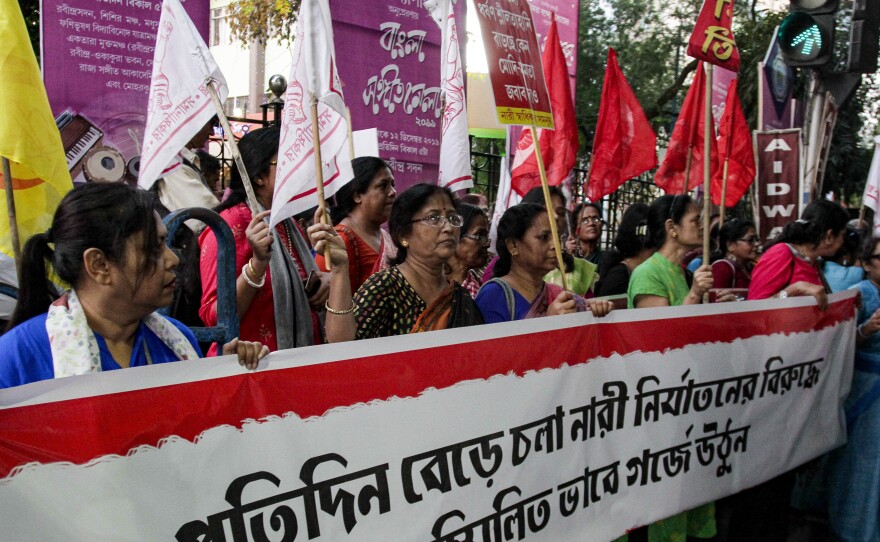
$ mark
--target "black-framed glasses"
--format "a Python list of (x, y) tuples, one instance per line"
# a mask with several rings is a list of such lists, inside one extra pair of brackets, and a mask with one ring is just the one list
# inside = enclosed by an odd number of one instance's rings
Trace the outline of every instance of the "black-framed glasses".
[(456, 214), (452, 214), (447, 216), (437, 214), (413, 220), (409, 223), (423, 222), (433, 227), (438, 228), (442, 227), (443, 225), (447, 223), (452, 227), (457, 228), (463, 226), (463, 216)]
[(743, 238), (738, 239), (738, 241), (742, 241), (748, 243), (752, 245), (759, 245), (760, 243), (760, 239), (758, 236), (754, 235)]
[(580, 224), (604, 224), (604, 220), (600, 217), (596, 216), (588, 216), (590, 217), (585, 217), (580, 220)]
[(471, 239), (477, 242), (478, 244), (488, 246), (490, 243), (490, 239), (488, 235), (461, 234), (461, 237)]

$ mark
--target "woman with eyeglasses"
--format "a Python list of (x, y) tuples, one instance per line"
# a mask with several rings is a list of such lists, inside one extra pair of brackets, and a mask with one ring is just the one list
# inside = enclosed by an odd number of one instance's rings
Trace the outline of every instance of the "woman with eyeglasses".
[[(385, 266), (383, 260), (391, 240), (386, 243), (386, 235), (382, 226), (388, 219), (396, 194), (394, 187), (394, 176), (384, 160), (376, 157), (359, 157), (352, 161), (354, 179), (342, 187), (335, 195), (335, 204), (331, 210), (331, 221), (345, 244), (349, 259), (349, 270), (352, 287), (355, 292), (367, 278)], [(327, 271), (323, 254), (317, 254), (316, 261), (320, 270)]]
[(601, 209), (597, 204), (589, 202), (582, 205), (579, 210), (575, 227), (573, 232), (576, 240), (575, 250), (573, 256), (584, 259), (598, 266), (601, 263), (603, 252), (599, 247), (604, 221), (601, 216)]
[(495, 267), (495, 278), (484, 284), (475, 300), (486, 323), (492, 323), (571, 313), (589, 310), (596, 316), (604, 316), (613, 308), (609, 301), (587, 300), (544, 280), (545, 274), (557, 266), (557, 262), (547, 209), (543, 206), (532, 203), (525, 203), (508, 208), (498, 223), (496, 247), (498, 251), (498, 260)]
[(820, 258), (832, 257), (843, 245), (846, 226), (850, 216), (839, 204), (826, 200), (817, 200), (807, 206), (801, 218), (786, 225), (771, 247), (767, 249), (752, 272), (752, 279), (748, 296), (749, 300), (777, 297), (783, 298), (791, 296), (814, 296), (823, 310), (827, 303), (827, 295), (830, 291), (820, 272)]
[(379, 271), (368, 278), (352, 297), (348, 268), (348, 255), (337, 233), (328, 226), (319, 223), (309, 227), (309, 234), (316, 251), (321, 253), (328, 242), (331, 249), (331, 264), (330, 296), (327, 302), (326, 334), (329, 342), (382, 337), (482, 324), (482, 318), (468, 291), (449, 279), (446, 270), (448, 262), (455, 254), (464, 220), (456, 211), (453, 197), (449, 189), (425, 183), (415, 185), (396, 197), (389, 219), (389, 232), (398, 251), (389, 268)]
[[(318, 270), (308, 245), (295, 221), (286, 218), (273, 229), (267, 223), (273, 201), (280, 130), (274, 126), (249, 132), (238, 142), (241, 156), (261, 210), (254, 216), (250, 210), (243, 182), (237, 168), (233, 168), (230, 186), (231, 194), (216, 210), (231, 228), (235, 243), (236, 269), (239, 273), (236, 280), (236, 298), (241, 337), (247, 340), (259, 340), (273, 351), (323, 343), (317, 310), (322, 309), (328, 294), (327, 278)], [(203, 292), (199, 314), (207, 326), (217, 325), (217, 259), (218, 243), (212, 231), (206, 229), (199, 238), (201, 253), (200, 267)]]
[(457, 213), (462, 217), (463, 223), (460, 229), (461, 233), (456, 251), (452, 258), (448, 261), (450, 271), (449, 275), (451, 279), (466, 289), (472, 297), (476, 296), (482, 284), (482, 273), (478, 272), (485, 266), (489, 259), (488, 248), (490, 244), (488, 219), (485, 213), (481, 208), (465, 203), (459, 202), (456, 206)]
[(757, 261), (760, 242), (754, 223), (749, 220), (735, 218), (728, 221), (720, 228), (719, 237), (719, 247), (725, 252), (712, 264), (713, 288), (749, 288), (751, 280), (750, 267)]

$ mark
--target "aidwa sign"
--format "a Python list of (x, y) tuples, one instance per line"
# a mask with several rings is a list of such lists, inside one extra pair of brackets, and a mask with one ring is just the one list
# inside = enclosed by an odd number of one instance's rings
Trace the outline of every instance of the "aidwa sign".
[(757, 162), (757, 193), (756, 202), (759, 234), (762, 240), (772, 239), (781, 232), (784, 225), (799, 217), (802, 205), (799, 198), (801, 173), (801, 129), (765, 132), (755, 132), (755, 139)]

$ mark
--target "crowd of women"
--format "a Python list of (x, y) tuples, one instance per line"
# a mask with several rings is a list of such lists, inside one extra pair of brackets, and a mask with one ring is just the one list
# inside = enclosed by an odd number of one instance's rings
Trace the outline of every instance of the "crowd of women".
[[(494, 256), (490, 254), (489, 222), (485, 209), (458, 199), (448, 189), (421, 183), (397, 194), (391, 169), (378, 157), (354, 159), (355, 178), (336, 194), (331, 211), (334, 226), (323, 224), (319, 210), (307, 230), (291, 218), (270, 229), (266, 220), (272, 204), (279, 133), (275, 127), (249, 132), (238, 144), (259, 205), (256, 215), (248, 206), (242, 177), (233, 169), (230, 187), (217, 211), (233, 232), (236, 261), (235, 297), (241, 336), (225, 345), (210, 345), (207, 355), (234, 354), (252, 370), (269, 351), (318, 344), (381, 337), (587, 311), (598, 317), (606, 316), (620, 299), (629, 309), (792, 296), (813, 296), (822, 308), (832, 290), (854, 287), (861, 292), (856, 373), (847, 410), (851, 444), (829, 456), (825, 466), (833, 487), (828, 500), (832, 526), (845, 539), (876, 540), (880, 534), (877, 518), (880, 499), (880, 412), (873, 401), (880, 393), (880, 241), (859, 242), (860, 229), (848, 227), (848, 213), (837, 203), (816, 200), (759, 255), (760, 241), (754, 223), (736, 217), (713, 229), (714, 253), (693, 258), (702, 243), (702, 219), (696, 203), (687, 195), (663, 195), (650, 204), (631, 204), (622, 216), (610, 251), (599, 247), (605, 223), (599, 205), (581, 204), (568, 214), (564, 193), (553, 188), (549, 213), (541, 190), (533, 191), (499, 218)], [(203, 357), (201, 348), (186, 325), (157, 313), (174, 296), (179, 259), (165, 244), (166, 232), (151, 195), (123, 184), (88, 184), (71, 190), (56, 210), (51, 229), (28, 240), (20, 264), (22, 278), (18, 306), (7, 331), (0, 339), (0, 387), (9, 387), (52, 378)], [(736, 496), (703, 506), (630, 533), (630, 540), (684, 540), (685, 536), (734, 540), (781, 540), (793, 477), (785, 475)], [(198, 313), (205, 326), (217, 324), (217, 238), (207, 229), (199, 237), (202, 294)], [(558, 266), (550, 220), (567, 239), (561, 270)], [(58, 298), (46, 277), (65, 282), (70, 288)], [(724, 518), (723, 532), (715, 525)]]

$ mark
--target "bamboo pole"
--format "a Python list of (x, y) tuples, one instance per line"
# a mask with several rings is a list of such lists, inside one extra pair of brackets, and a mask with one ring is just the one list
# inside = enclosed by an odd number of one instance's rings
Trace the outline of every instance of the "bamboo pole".
[(228, 120), (226, 116), (214, 81), (209, 81), (207, 85), (210, 95), (226, 137), (234, 161), (241, 176), (244, 188), (247, 195), (248, 203), (250, 209), (253, 215), (259, 214), (259, 206), (251, 183), (236, 143)]
[(532, 135), (534, 148), (543, 190), (544, 198), (550, 224), (551, 234), (553, 239), (557, 262), (561, 275), (562, 286), (563, 290), (567, 290), (565, 274), (565, 268), (562, 253), (562, 248), (555, 218), (555, 211), (552, 204), (552, 199), (550, 194), (548, 181), (538, 138), (537, 128), (533, 122), (530, 128)]
[[(721, 201), (719, 222), (718, 226), (720, 229), (723, 225), (725, 220), (726, 200), (728, 177), (729, 158), (725, 157), (723, 168), (723, 175), (721, 197)], [(727, 154), (729, 157), (729, 149)]]
[(20, 262), (21, 250), (16, 214), (13, 185), (13, 179), (11, 173), (10, 161), (6, 157), (2, 157), (2, 170), (4, 181), (9, 226), (12, 245), (16, 262)]
[[(704, 120), (703, 177), (703, 239), (703, 264), (708, 266), (710, 255), (710, 236), (711, 188), (711, 138), (713, 130), (711, 112), (713, 64), (706, 63), (706, 90), (705, 95)], [(708, 301), (708, 291), (703, 297), (703, 303)]]
[(349, 147), (350, 155), (350, 159), (353, 160), (355, 159), (355, 150), (353, 138), (353, 127), (351, 119), (351, 113), (350, 108), (346, 106), (346, 118), (348, 126)]
[[(315, 159), (315, 168), (316, 188), (318, 199), (318, 206), (320, 211), (321, 223), (333, 226), (327, 211), (324, 190), (323, 168), (320, 141), (320, 134), (318, 122), (318, 98), (313, 92), (310, 97), (310, 102), (312, 122), (313, 148)], [(331, 269), (330, 244), (326, 242), (324, 252), (325, 263), (328, 269)]]

